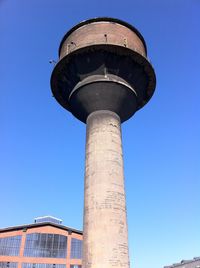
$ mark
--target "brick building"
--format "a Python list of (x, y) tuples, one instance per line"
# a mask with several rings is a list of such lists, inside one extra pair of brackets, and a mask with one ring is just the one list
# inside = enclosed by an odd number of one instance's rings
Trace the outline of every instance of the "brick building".
[(164, 266), (164, 268), (200, 268), (200, 257), (196, 257), (196, 258), (191, 259), (193, 260), (183, 260), (179, 263), (176, 263), (172, 265), (168, 266)]
[(62, 221), (56, 218), (49, 216), (36, 218), (33, 224), (17, 226), (0, 229), (0, 268), (81, 268), (82, 260), (82, 240), (83, 238), (82, 231), (78, 230), (62, 225)]

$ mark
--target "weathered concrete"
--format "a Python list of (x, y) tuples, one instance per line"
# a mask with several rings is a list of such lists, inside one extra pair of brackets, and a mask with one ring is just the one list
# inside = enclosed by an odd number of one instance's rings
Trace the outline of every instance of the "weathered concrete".
[(85, 200), (84, 207), (83, 262), (83, 268), (129, 268), (128, 242), (126, 207), (125, 193), (124, 186), (123, 161), (121, 138), (121, 128), (120, 119), (117, 114), (109, 111), (96, 111), (89, 115), (87, 122), (86, 160), (85, 173)]

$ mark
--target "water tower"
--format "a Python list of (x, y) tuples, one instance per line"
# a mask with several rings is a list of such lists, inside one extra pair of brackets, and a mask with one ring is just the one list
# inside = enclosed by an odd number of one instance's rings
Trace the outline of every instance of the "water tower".
[(83, 253), (83, 268), (129, 268), (128, 242), (126, 206), (124, 184), (123, 159), (121, 136), (121, 123), (129, 119), (134, 113), (145, 105), (152, 96), (155, 89), (156, 80), (154, 70), (147, 57), (147, 48), (143, 37), (135, 27), (121, 20), (110, 18), (95, 18), (80, 23), (67, 32), (61, 42), (59, 50), (59, 60), (54, 69), (51, 78), (51, 87), (54, 96), (59, 103), (87, 126), (86, 151), (84, 196)]

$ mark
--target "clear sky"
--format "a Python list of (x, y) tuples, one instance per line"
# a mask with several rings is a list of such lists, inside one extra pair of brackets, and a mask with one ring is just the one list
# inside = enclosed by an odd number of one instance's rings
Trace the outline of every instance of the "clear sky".
[(59, 105), (52, 96), (49, 81), (53, 67), (49, 62), (50, 58), (57, 60), (58, 46), (65, 32), (77, 23), (88, 18), (103, 16), (115, 17), (126, 21), (138, 28), (145, 38), (148, 48), (148, 55), (155, 69), (157, 77), (157, 89), (150, 102), (122, 127), (129, 230), (130, 258), (132, 268), (159, 268), (181, 260), (200, 256), (200, 120), (200, 4), (200, 0), (105, 0), (0, 0), (0, 116), (1, 120), (0, 143), (0, 228), (33, 222), (34, 216), (51, 215), (63, 219), (64, 224), (82, 230), (83, 200), (84, 154), (85, 144), (85, 126)]

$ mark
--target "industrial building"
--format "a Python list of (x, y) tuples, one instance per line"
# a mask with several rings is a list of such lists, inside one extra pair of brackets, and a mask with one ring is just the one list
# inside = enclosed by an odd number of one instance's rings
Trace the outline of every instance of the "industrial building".
[(82, 242), (83, 236), (82, 231), (78, 230), (62, 225), (62, 220), (49, 216), (35, 218), (34, 223), (32, 224), (17, 226), (0, 229), (0, 268), (82, 268)]
[(172, 264), (173, 265), (166, 266), (163, 268), (200, 268), (200, 257), (196, 257), (190, 260), (182, 260), (181, 262)]

